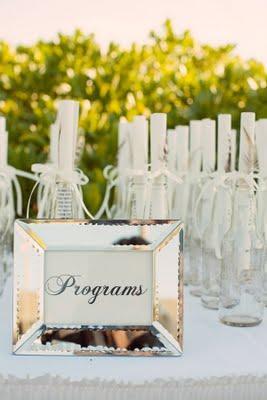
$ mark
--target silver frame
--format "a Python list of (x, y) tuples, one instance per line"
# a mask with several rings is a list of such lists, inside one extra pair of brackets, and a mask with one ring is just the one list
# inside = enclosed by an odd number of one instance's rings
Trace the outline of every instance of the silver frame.
[[(142, 328), (156, 336), (163, 345), (164, 350), (153, 347), (145, 347), (138, 350), (116, 349), (105, 346), (91, 346), (77, 349), (77, 346), (71, 345), (64, 346), (51, 344), (50, 346), (35, 343), (45, 330), (51, 328), (55, 329), (66, 328), (59, 324), (55, 327), (47, 327), (44, 322), (44, 317), (40, 300), (43, 296), (42, 289), (36, 294), (39, 299), (37, 315), (37, 320), (28, 330), (21, 335), (18, 328), (24, 324), (24, 314), (20, 312), (20, 305), (18, 300), (20, 293), (19, 277), (14, 274), (13, 303), (14, 301), (13, 330), (13, 353), (17, 355), (46, 355), (105, 356), (179, 356), (182, 354), (183, 342), (183, 224), (178, 220), (63, 220), (53, 220), (41, 219), (35, 220), (30, 219), (26, 220), (17, 220), (15, 224), (15, 228), (23, 231), (32, 242), (37, 252), (45, 252), (47, 247), (43, 240), (34, 233), (29, 227), (29, 223), (44, 224), (50, 223), (67, 224), (71, 223), (101, 225), (135, 225), (139, 226), (169, 224), (169, 229), (156, 241), (148, 245), (112, 246), (101, 247), (101, 251), (123, 251), (131, 249), (142, 251), (153, 251), (153, 277), (154, 281), (153, 300), (153, 324)], [(176, 235), (179, 235), (179, 247), (177, 263), (178, 283), (176, 304), (177, 312), (175, 318), (177, 333), (172, 335), (160, 320), (159, 309), (160, 300), (157, 296), (156, 283), (155, 254), (167, 245)], [(109, 330), (114, 330), (133, 331), (142, 327), (129, 326), (109, 326), (99, 327), (90, 325), (85, 327), (90, 331)], [(92, 247), (89, 250), (99, 250), (99, 247)], [(79, 329), (79, 326), (73, 326), (68, 329)]]

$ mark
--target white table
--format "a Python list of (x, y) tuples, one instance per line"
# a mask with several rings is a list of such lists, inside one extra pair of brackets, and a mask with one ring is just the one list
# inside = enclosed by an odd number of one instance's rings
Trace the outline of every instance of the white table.
[(193, 297), (185, 289), (185, 332), (184, 355), (179, 358), (101, 358), (41, 356), (15, 356), (11, 354), (11, 283), (9, 281), (0, 303), (1, 324), (0, 329), (0, 400), (61, 399), (85, 399), (104, 400), (108, 399), (169, 400), (175, 399), (180, 400), (239, 400), (267, 400), (267, 320), (255, 328), (232, 328), (220, 324), (217, 319), (217, 312), (202, 308), (198, 299)]

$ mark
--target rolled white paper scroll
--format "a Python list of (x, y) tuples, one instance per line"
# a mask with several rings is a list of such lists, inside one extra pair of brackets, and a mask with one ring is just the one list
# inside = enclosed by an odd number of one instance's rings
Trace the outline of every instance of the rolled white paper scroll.
[(208, 119), (203, 119), (202, 122), (202, 140), (203, 162), (203, 171), (207, 173), (210, 173), (214, 171), (215, 167), (215, 153), (216, 131), (216, 124), (214, 120)]
[(258, 161), (259, 167), (259, 171), (260, 175), (264, 178), (267, 178), (267, 159), (266, 155), (267, 145), (267, 119), (261, 119), (256, 122), (255, 130)]
[(199, 193), (199, 185), (195, 184), (200, 175), (202, 160), (202, 143), (201, 145), (202, 137), (202, 121), (198, 120), (191, 120), (189, 127), (189, 184), (188, 215), (188, 225), (192, 232), (194, 232), (193, 225), (193, 219), (194, 207)]
[(166, 168), (166, 144), (167, 122), (167, 115), (163, 113), (155, 113), (151, 115), (150, 122), (150, 131), (151, 153), (151, 168), (152, 172)]
[(5, 117), (1, 116), (0, 117), (0, 132), (2, 132), (6, 131), (6, 121)]
[(79, 198), (78, 197), (77, 192), (74, 192), (74, 185), (72, 181), (72, 177), (74, 169), (74, 165), (77, 141), (79, 109), (79, 104), (77, 101), (69, 100), (62, 100), (59, 104), (59, 108), (57, 121), (59, 125), (59, 140), (58, 168), (64, 175), (64, 179), (57, 184), (56, 193), (57, 200), (54, 218), (72, 219), (73, 218), (84, 218), (83, 209)]
[(236, 147), (237, 137), (237, 133), (236, 129), (232, 129), (231, 132), (231, 171), (235, 171), (236, 169)]
[(177, 168), (178, 172), (181, 172), (186, 173), (188, 169), (189, 149), (189, 127), (187, 126), (178, 125), (176, 128), (177, 140)]
[(59, 124), (56, 122), (52, 124), (50, 128), (50, 162), (55, 165), (58, 165), (58, 161), (59, 145)]
[(174, 173), (176, 172), (177, 158), (177, 133), (175, 129), (168, 129), (167, 132), (167, 160), (168, 170)]
[(77, 101), (69, 100), (63, 100), (59, 102), (58, 122), (59, 124), (59, 156), (58, 161), (59, 169), (67, 173), (71, 173), (74, 168), (74, 161), (76, 148), (78, 127), (79, 108), (79, 104)]
[(119, 176), (121, 176), (125, 174), (126, 169), (130, 168), (132, 167), (131, 163), (130, 150), (130, 142), (129, 133), (131, 124), (126, 121), (122, 120), (119, 122), (118, 131), (118, 170)]
[(6, 121), (4, 117), (0, 117), (0, 167), (2, 167), (2, 168), (7, 166), (8, 152), (8, 133), (6, 130)]
[(146, 197), (145, 186), (146, 188), (146, 174), (148, 166), (148, 122), (145, 116), (140, 115), (135, 117), (132, 123), (130, 133), (130, 141), (132, 157), (132, 166), (134, 174), (133, 183), (133, 193), (131, 214), (131, 218), (143, 219), (144, 217)]
[(133, 170), (147, 171), (148, 155), (148, 122), (145, 116), (141, 115), (139, 116), (135, 116), (132, 124), (131, 133), (131, 144), (133, 152), (132, 156), (133, 158)]
[[(174, 174), (176, 174), (177, 170), (177, 134), (175, 129), (168, 129), (167, 132), (167, 164), (168, 170)], [(167, 183), (168, 189), (168, 198), (169, 206), (172, 210), (173, 204), (173, 199), (175, 188), (175, 183), (170, 179), (169, 178)]]
[(218, 140), (217, 165), (217, 169), (219, 173), (228, 172), (231, 170), (231, 114), (219, 114), (218, 119)]
[(190, 151), (190, 157), (189, 155), (190, 160), (189, 164), (190, 174), (196, 176), (194, 175), (198, 175), (201, 169), (202, 155), (201, 137), (202, 129), (202, 121), (198, 120), (194, 120), (190, 121), (190, 127), (189, 131), (190, 135), (190, 143), (189, 147)]
[[(214, 120), (208, 119), (203, 119), (202, 122), (202, 140), (203, 162), (203, 168), (204, 176), (203, 185), (209, 179), (210, 175), (214, 172), (215, 168), (215, 152), (216, 130), (216, 125)], [(211, 221), (212, 210), (213, 200), (213, 189), (212, 185), (209, 185), (202, 195), (201, 207), (199, 211), (199, 225), (198, 230), (201, 235), (205, 232)]]
[[(211, 229), (209, 230), (210, 234), (208, 241), (213, 247), (218, 258), (221, 258), (221, 246), (223, 238), (227, 230), (229, 229), (231, 221), (228, 219), (231, 212), (231, 202), (227, 193), (224, 187), (219, 186), (216, 190), (214, 200), (214, 212), (212, 218), (212, 222), (210, 222)], [(218, 119), (218, 137), (217, 160), (217, 167), (218, 173), (223, 175), (232, 170), (231, 147), (231, 114), (219, 114)]]
[[(167, 119), (167, 115), (163, 113), (156, 113), (151, 115), (150, 124), (150, 132), (151, 154), (151, 169), (152, 173), (158, 171), (163, 171), (166, 167), (166, 147)], [(166, 177), (163, 175), (161, 175), (153, 180), (151, 198), (150, 214), (150, 218), (160, 219), (164, 219), (168, 217), (168, 200), (166, 188)]]
[[(267, 119), (261, 119), (256, 122), (255, 130), (256, 138), (256, 145), (257, 149), (258, 161), (259, 174), (264, 181), (265, 185), (267, 181), (267, 159), (266, 155), (267, 143)], [(267, 209), (266, 205), (267, 201), (267, 190), (259, 190), (257, 194), (258, 218), (258, 226), (264, 234), (266, 241), (267, 237)], [(259, 183), (260, 187), (262, 184), (261, 180)], [(266, 266), (267, 268), (266, 262), (265, 265), (266, 273), (267, 271)]]
[(189, 183), (185, 178), (188, 170), (189, 156), (189, 127), (187, 126), (178, 125), (176, 128), (177, 139), (176, 143), (177, 155), (177, 173), (181, 175), (184, 179), (184, 182), (180, 184), (176, 184), (176, 187), (174, 199), (174, 207), (172, 215), (176, 218), (180, 218), (184, 222), (186, 222), (187, 209), (188, 203), (189, 187)]
[(127, 172), (132, 168), (132, 156), (130, 146), (130, 137), (131, 123), (124, 119), (120, 121), (118, 127), (118, 164), (118, 175), (117, 198), (117, 205), (116, 218), (130, 218), (129, 209), (130, 206), (127, 203), (127, 196), (129, 176), (127, 176)]
[(240, 132), (240, 136), (239, 159), (239, 168), (238, 168), (240, 172), (248, 174), (252, 172), (255, 168), (255, 164), (256, 160), (255, 156), (256, 154), (255, 149), (255, 113), (251, 112), (241, 112)]
[[(254, 189), (248, 184), (241, 180), (238, 184), (238, 186), (235, 197), (236, 206), (242, 213), (241, 223), (237, 226), (237, 231), (236, 236), (239, 242), (238, 245), (238, 250), (239, 256), (237, 260), (237, 267), (239, 271), (250, 268), (250, 245), (249, 224), (251, 212), (251, 193)], [(245, 174), (249, 174), (255, 171), (256, 156), (255, 133), (255, 113), (249, 112), (241, 113), (240, 130), (239, 157), (239, 172)]]

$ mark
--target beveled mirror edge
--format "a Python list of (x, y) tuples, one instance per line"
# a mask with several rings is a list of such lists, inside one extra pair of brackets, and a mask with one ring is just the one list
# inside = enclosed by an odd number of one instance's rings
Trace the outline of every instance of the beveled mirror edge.
[[(147, 220), (137, 221), (139, 220), (131, 221), (127, 220), (109, 221), (103, 220), (99, 221), (81, 220), (35, 220), (31, 219), (17, 220), (16, 223), (29, 234), (30, 234), (30, 230), (26, 223), (37, 223), (48, 222), (63, 223), (61, 222), (70, 223), (84, 223), (89, 221), (94, 224), (101, 223), (109, 225), (127, 224), (131, 223), (133, 225), (146, 225), (151, 224), (153, 225), (167, 223), (175, 223), (175, 225), (171, 226), (167, 237), (162, 240), (158, 240), (154, 247), (154, 250), (167, 244), (171, 238), (177, 234), (182, 234), (183, 223), (179, 220)], [(182, 354), (183, 340), (183, 278), (183, 262), (182, 239), (180, 245), (180, 250), (178, 266), (179, 278), (179, 294), (178, 305), (179, 311), (178, 320), (180, 321), (178, 331), (177, 339), (178, 343), (168, 337), (168, 339), (162, 334), (161, 329), (159, 332), (168, 342), (172, 349), (169, 354), (160, 354), (162, 356), (177, 356)], [(17, 343), (13, 347), (13, 354), (29, 354), (28, 351), (24, 352), (25, 345), (26, 349), (35, 335), (31, 329), (27, 334), (20, 338)], [(30, 235), (35, 242), (43, 248), (36, 237)], [(85, 355), (84, 350), (81, 354), (76, 353), (73, 355)], [(39, 328), (36, 326), (32, 329), (38, 331)], [(133, 355), (131, 351), (124, 355)], [(159, 354), (151, 354), (151, 351), (149, 355), (159, 356)], [(158, 321), (155, 321), (156, 324), (160, 325)], [(148, 354), (140, 354), (144, 356)], [(56, 354), (53, 351), (52, 354)], [(92, 355), (92, 352), (88, 352)]]
[[(113, 250), (126, 251), (140, 249), (144, 251), (154, 251), (162, 243), (164, 243), (166, 235), (168, 235), (174, 231), (174, 232), (178, 229), (183, 229), (183, 224), (180, 219), (152, 220), (100, 220), (78, 219), (17, 219), (15, 222), (15, 226), (17, 225), (21, 227), (42, 249), (46, 250), (53, 249), (36, 233), (30, 228), (29, 224), (53, 223), (56, 224), (83, 224), (116, 226), (120, 225), (137, 226), (162, 225), (170, 225), (167, 231), (163, 236), (159, 238), (149, 245), (136, 245), (118, 246), (117, 249), (114, 245), (104, 246), (106, 247), (100, 245), (96, 246), (91, 246), (91, 249), (98, 251), (106, 251)], [(69, 248), (71, 251), (72, 249), (70, 246)]]
[[(68, 349), (66, 348), (54, 345), (47, 346), (43, 345), (35, 346), (34, 342), (41, 336), (43, 331), (49, 328), (42, 324), (33, 331), (23, 337), (23, 341), (19, 341), (16, 345), (13, 346), (13, 354), (21, 356), (26, 355), (40, 355), (53, 356), (57, 355), (64, 356), (118, 356), (122, 357), (135, 356), (144, 357), (148, 356), (157, 357), (177, 357), (182, 355), (182, 350), (180, 345), (174, 341), (171, 335), (166, 335), (166, 331), (157, 321), (150, 326), (143, 327), (149, 331), (153, 331), (155, 335), (160, 341), (164, 347), (164, 350), (157, 351), (147, 346), (141, 349), (137, 349), (133, 350), (108, 348), (104, 346), (100, 349), (101, 346), (96, 346), (80, 347), (80, 349), (71, 349), (71, 343)], [(127, 330), (134, 327), (116, 327), (116, 329)], [(102, 329), (112, 329), (112, 327), (102, 327)]]
[[(184, 320), (184, 285), (183, 281), (184, 265), (183, 240), (183, 233), (184, 225), (181, 221), (177, 221), (179, 222), (164, 239), (158, 242), (154, 249), (154, 253), (153, 258), (155, 257), (156, 251), (159, 251), (167, 245), (175, 236), (179, 236), (179, 250), (177, 263), (178, 283), (178, 293), (177, 304), (178, 302), (177, 311), (178, 312), (177, 319), (177, 335), (176, 340), (180, 347), (180, 351), (183, 352), (183, 342)], [(156, 322), (158, 323), (157, 313), (154, 307), (154, 323)], [(174, 344), (173, 340), (175, 340), (164, 327), (162, 327), (168, 334)], [(157, 299), (154, 297), (154, 304), (157, 304)], [(156, 291), (154, 288), (154, 296), (156, 296)], [(154, 278), (155, 280), (156, 274), (154, 270)], [(153, 259), (153, 265), (155, 263)]]

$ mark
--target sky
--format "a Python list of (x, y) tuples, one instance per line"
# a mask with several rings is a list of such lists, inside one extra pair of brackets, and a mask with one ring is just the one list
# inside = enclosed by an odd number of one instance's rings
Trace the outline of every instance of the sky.
[(246, 58), (255, 58), (267, 64), (267, 0), (134, 0), (39, 0), (0, 0), (0, 38), (15, 44), (20, 43), (29, 44), (38, 39), (51, 39), (55, 37), (57, 32), (70, 33), (76, 28), (80, 28), (86, 33), (95, 33), (97, 41), (105, 48), (110, 39), (126, 46), (134, 41), (144, 43), (151, 29), (159, 31), (164, 21), (168, 18), (172, 20), (176, 32), (181, 33), (186, 29), (190, 29), (195, 37), (201, 42), (217, 45), (231, 42), (237, 44), (237, 53)]

